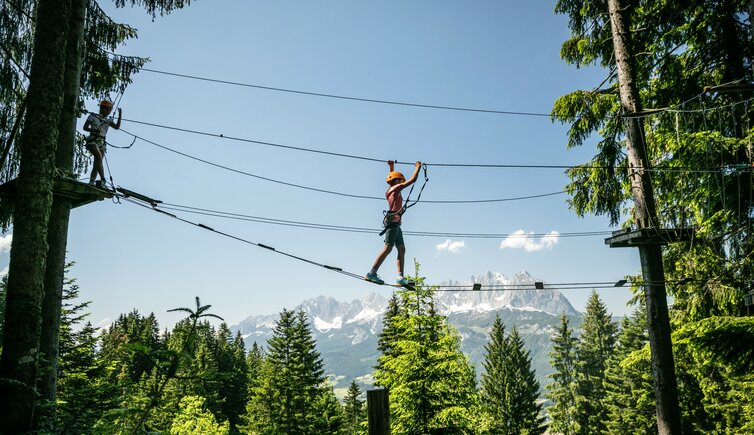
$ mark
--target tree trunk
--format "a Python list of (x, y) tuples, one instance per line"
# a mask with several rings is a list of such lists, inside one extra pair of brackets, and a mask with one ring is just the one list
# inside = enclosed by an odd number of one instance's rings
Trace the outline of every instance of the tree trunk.
[[(40, 352), (45, 363), (40, 377), (39, 386), (41, 400), (47, 404), (39, 410), (36, 426), (39, 430), (45, 422), (54, 424), (56, 396), (57, 391), (56, 386), (58, 371), (59, 337), (62, 303), (62, 296), (66, 259), (67, 237), (71, 203), (70, 199), (54, 195), (49, 219), (47, 241), (48, 245), (47, 260), (44, 281), (44, 298), (42, 304), (41, 319)], [(59, 124), (58, 148), (56, 152), (56, 166), (62, 173), (72, 176), (77, 113), (77, 105), (79, 97), (86, 8), (86, 0), (71, 0), (71, 17), (69, 23), (63, 90), (64, 94), (63, 106)]]
[[(660, 434), (681, 434), (681, 422), (669, 320), (661, 247), (657, 244), (639, 245), (644, 286), (645, 300), (647, 312), (652, 372), (653, 370), (658, 430)], [(645, 144), (645, 139), (639, 118), (628, 116), (625, 120), (626, 126), (626, 140), (629, 174), (634, 202), (634, 217), (638, 228), (658, 228), (655, 202), (648, 169), (650, 164)], [(635, 79), (635, 64), (631, 50), (629, 18), (627, 9), (622, 5), (620, 0), (608, 0), (608, 4), (616, 63), (618, 71), (619, 88), (622, 107), (628, 114), (642, 111), (638, 89)]]
[(39, 0), (26, 114), (20, 152), (20, 165), (15, 202), (14, 223), (14, 237), (12, 242), (8, 277), (3, 352), (0, 361), (0, 396), (4, 399), (0, 409), (0, 432), (10, 434), (30, 431), (32, 427), (41, 320), (40, 316), (47, 249), (47, 227), (52, 199), (54, 161), (62, 101), (62, 92), (70, 0)]

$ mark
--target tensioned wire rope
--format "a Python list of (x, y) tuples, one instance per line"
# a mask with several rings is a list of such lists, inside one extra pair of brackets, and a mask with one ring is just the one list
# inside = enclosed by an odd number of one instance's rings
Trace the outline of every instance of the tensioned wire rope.
[[(229, 140), (291, 150), (366, 161), (384, 163), (388, 160), (378, 158), (345, 153), (341, 153), (299, 146), (281, 144), (273, 142), (226, 135), (222, 133), (216, 133), (161, 124), (143, 121), (123, 118), (123, 121), (153, 127), (203, 136)], [(428, 167), (480, 168), (503, 169), (557, 169), (566, 170), (578, 168), (583, 169), (619, 169), (615, 166), (579, 164), (575, 165), (517, 164), (434, 162), (425, 162)], [(717, 173), (725, 170), (720, 168), (652, 167), (648, 168), (635, 168), (633, 169), (657, 172), (696, 173)], [(413, 162), (404, 162), (395, 160), (396, 164), (412, 166)], [(147, 141), (129, 132), (123, 131), (127, 134), (140, 139)]]
[[(161, 209), (157, 203), (148, 204), (141, 200), (133, 198), (127, 195), (120, 195), (125, 201), (169, 217), (186, 224), (200, 228), (237, 241), (251, 245), (303, 262), (335, 272), (360, 281), (366, 281), (362, 275), (347, 271), (339, 267), (328, 265), (280, 250), (268, 245), (256, 242), (221, 231), (207, 225), (185, 219)], [(626, 284), (628, 280), (618, 280), (614, 282), (570, 282), (558, 284), (547, 284), (541, 283), (541, 289), (535, 284), (500, 284), (486, 285), (479, 289), (474, 284), (464, 285), (427, 285), (437, 291), (451, 291), (455, 292), (464, 291), (549, 291), (562, 290), (619, 288)], [(373, 284), (394, 287), (403, 287), (396, 284), (380, 284), (369, 281)], [(647, 285), (647, 282), (631, 282), (632, 285)]]
[[(258, 175), (245, 171), (210, 161), (166, 146), (125, 130), (121, 127), (120, 131), (137, 139), (169, 152), (212, 166), (231, 172), (266, 181), (291, 187), (312, 191), (346, 197), (384, 201), (385, 197), (380, 197), (346, 193), (312, 187), (284, 181)], [(555, 192), (504, 198), (469, 200), (422, 200), (421, 202), (425, 204), (460, 204), (485, 203), (506, 202), (539, 198), (563, 194), (566, 192), (561, 190)]]
[[(236, 220), (286, 226), (344, 232), (349, 232), (373, 234), (378, 234), (380, 230), (372, 228), (325, 224), (274, 218), (236, 213), (164, 202), (160, 204), (160, 208), (172, 211)], [(403, 230), (403, 234), (421, 237), (438, 237), (442, 238), (453, 237), (458, 237), (484, 239), (515, 238), (540, 237), (556, 236), (565, 238), (582, 237), (590, 237), (610, 235), (612, 231), (563, 232), (556, 235), (549, 233), (471, 233), (449, 232), (415, 231)]]

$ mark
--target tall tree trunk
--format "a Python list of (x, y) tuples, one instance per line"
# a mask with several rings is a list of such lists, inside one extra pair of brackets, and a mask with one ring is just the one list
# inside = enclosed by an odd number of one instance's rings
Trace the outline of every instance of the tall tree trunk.
[[(60, 196), (54, 196), (49, 220), (47, 240), (48, 244), (47, 263), (44, 280), (44, 294), (41, 316), (40, 352), (45, 362), (40, 378), (39, 387), (41, 400), (47, 402), (37, 417), (36, 428), (41, 429), (45, 419), (49, 423), (54, 424), (58, 367), (59, 339), (63, 288), (69, 219), (71, 207), (71, 200)], [(63, 106), (59, 124), (58, 147), (56, 153), (56, 166), (62, 173), (72, 176), (77, 110), (80, 87), (86, 6), (86, 0), (72, 0), (66, 51)]]
[(3, 351), (0, 361), (0, 397), (4, 398), (0, 410), (0, 432), (9, 434), (30, 431), (32, 427), (41, 320), (40, 316), (47, 249), (46, 235), (52, 196), (55, 151), (57, 147), (58, 127), (63, 99), (62, 89), (71, 0), (39, 0), (27, 105), (27, 111), (20, 152), (20, 165), (13, 222), (14, 234), (11, 250), (8, 278)]
[[(644, 244), (639, 246), (640, 259), (644, 281), (644, 291), (648, 320), (649, 339), (656, 405), (658, 432), (662, 435), (673, 435), (681, 433), (681, 417), (675, 372), (661, 248), (659, 244)], [(638, 228), (658, 228), (656, 208), (649, 172), (650, 163), (645, 145), (645, 139), (640, 120), (635, 117), (625, 118), (627, 155), (634, 205), (634, 218)], [(618, 73), (620, 97), (623, 109), (629, 113), (641, 112), (642, 108), (635, 75), (635, 63), (631, 47), (629, 18), (630, 10), (622, 5), (620, 0), (608, 0), (608, 4), (615, 57)]]

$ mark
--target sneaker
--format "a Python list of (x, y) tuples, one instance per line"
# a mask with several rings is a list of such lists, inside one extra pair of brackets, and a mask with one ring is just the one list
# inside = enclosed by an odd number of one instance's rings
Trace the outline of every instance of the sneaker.
[(413, 282), (404, 277), (398, 277), (398, 279), (396, 281), (397, 284), (403, 286), (410, 286), (414, 284)]
[(95, 181), (91, 179), (90, 180), (88, 184), (91, 186), (95, 186)]
[(375, 273), (369, 272), (365, 277), (366, 280), (380, 285), (384, 284), (384, 281)]

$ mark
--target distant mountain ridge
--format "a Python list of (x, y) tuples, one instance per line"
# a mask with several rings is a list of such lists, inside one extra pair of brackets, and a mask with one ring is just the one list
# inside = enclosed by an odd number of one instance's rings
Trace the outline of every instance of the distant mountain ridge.
[[(540, 281), (524, 271), (516, 274), (509, 278), (501, 273), (493, 272), (471, 277), (468, 281), (447, 281), (440, 284), (446, 286), (482, 283), (482, 291), (437, 292), (435, 296), (436, 308), (439, 313), (448, 317), (448, 321), (458, 329), (462, 339), (462, 349), (479, 370), (489, 329), (496, 315), (500, 315), (507, 328), (516, 325), (532, 354), (533, 365), (542, 379), (549, 371), (549, 340), (561, 314), (577, 319), (581, 316), (558, 290), (520, 290), (486, 291), (484, 287), (494, 285), (533, 285), (535, 281)], [(303, 310), (308, 316), (317, 346), (325, 362), (326, 369), (338, 387), (345, 387), (354, 378), (363, 385), (370, 385), (370, 375), (378, 358), (377, 342), (388, 300), (382, 295), (371, 293), (362, 298), (347, 302), (338, 301), (331, 297), (321, 296), (306, 300), (294, 308)], [(273, 314), (250, 316), (230, 329), (241, 333), (248, 348), (254, 342), (264, 346), (271, 335), (278, 313)]]

